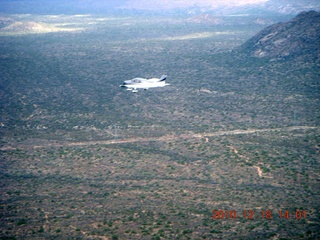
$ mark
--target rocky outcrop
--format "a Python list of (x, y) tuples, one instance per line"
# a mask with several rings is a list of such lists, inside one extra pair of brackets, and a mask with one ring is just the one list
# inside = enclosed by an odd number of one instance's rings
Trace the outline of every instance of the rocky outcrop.
[(239, 52), (248, 54), (255, 57), (261, 58), (265, 57), (278, 58), (302, 56), (306, 55), (317, 58), (320, 58), (320, 12), (310, 11), (301, 13), (296, 17), (290, 21), (283, 23), (278, 23), (265, 28), (242, 45), (237, 49)]

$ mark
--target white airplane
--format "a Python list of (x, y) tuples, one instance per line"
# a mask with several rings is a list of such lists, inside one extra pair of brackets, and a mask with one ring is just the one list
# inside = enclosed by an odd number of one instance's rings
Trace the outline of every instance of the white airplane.
[(136, 78), (129, 80), (124, 81), (123, 84), (120, 85), (120, 87), (124, 87), (127, 88), (128, 91), (131, 91), (135, 93), (138, 92), (138, 88), (146, 90), (150, 88), (161, 87), (163, 87), (171, 84), (166, 84), (165, 81), (167, 77), (168, 76), (164, 75), (160, 78), (153, 78), (149, 79), (141, 78)]

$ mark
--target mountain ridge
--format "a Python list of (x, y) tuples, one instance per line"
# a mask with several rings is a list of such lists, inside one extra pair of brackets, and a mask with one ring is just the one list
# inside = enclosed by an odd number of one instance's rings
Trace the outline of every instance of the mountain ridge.
[(302, 12), (290, 21), (286, 22), (277, 23), (265, 28), (247, 41), (238, 48), (237, 51), (254, 57), (261, 58), (267, 57), (276, 58), (283, 58), (298, 57), (311, 58), (319, 61), (320, 53), (320, 48), (319, 44), (320, 40), (320, 12), (312, 11)]

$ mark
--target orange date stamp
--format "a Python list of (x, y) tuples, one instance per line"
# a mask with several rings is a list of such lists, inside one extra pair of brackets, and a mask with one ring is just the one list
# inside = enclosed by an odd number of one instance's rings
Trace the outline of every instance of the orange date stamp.
[(275, 214), (272, 210), (266, 209), (268, 210), (259, 210), (259, 212), (252, 210), (245, 210), (241, 212), (237, 212), (236, 210), (213, 210), (212, 213), (212, 219), (216, 220), (221, 219), (237, 219), (241, 218), (251, 220), (257, 219), (261, 219), (272, 220), (273, 218), (284, 219), (294, 219), (298, 220), (307, 218), (307, 214), (306, 210), (298, 210), (298, 209), (294, 212), (289, 212), (288, 210), (282, 211), (284, 210), (278, 210)]

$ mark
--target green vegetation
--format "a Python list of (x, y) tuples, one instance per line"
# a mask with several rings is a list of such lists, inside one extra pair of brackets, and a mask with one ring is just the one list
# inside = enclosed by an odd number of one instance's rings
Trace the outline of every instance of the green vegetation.
[[(229, 51), (242, 43), (262, 27), (254, 25), (236, 25), (212, 26), (187, 23), (182, 19), (110, 18), (103, 16), (93, 16), (50, 18), (46, 16), (15, 16), (21, 20), (41, 22), (85, 29), (81, 31), (1, 35), (0, 73), (1, 77), (0, 127), (1, 143), (1, 202), (0, 239), (104, 239), (260, 239), (316, 239), (320, 237), (319, 192), (319, 66), (312, 62), (258, 59), (237, 55)], [(156, 77), (166, 73), (171, 86), (132, 94), (118, 87), (124, 80), (136, 77)], [(213, 219), (213, 210), (223, 210), (228, 219)], [(267, 220), (267, 210), (272, 210), (272, 219)], [(237, 218), (233, 220), (232, 210), (236, 211)], [(254, 211), (254, 218), (250, 219), (250, 211)], [(284, 217), (278, 217), (281, 209)]]

